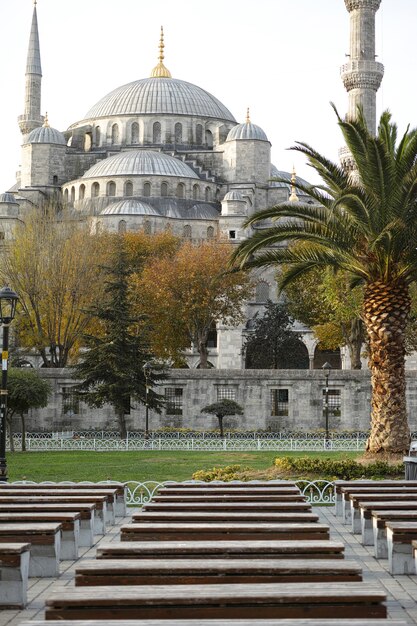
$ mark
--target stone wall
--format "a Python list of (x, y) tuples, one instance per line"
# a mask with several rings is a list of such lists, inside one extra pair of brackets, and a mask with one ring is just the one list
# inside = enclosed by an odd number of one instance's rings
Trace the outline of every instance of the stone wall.
[[(164, 409), (160, 415), (150, 410), (149, 422), (151, 430), (166, 426), (207, 430), (217, 427), (217, 419), (201, 413), (201, 409), (206, 405), (216, 401), (221, 395), (234, 399), (244, 407), (244, 416), (225, 418), (225, 427), (251, 430), (268, 429), (275, 431), (286, 429), (299, 429), (312, 430), (325, 427), (323, 404), (324, 378), (321, 370), (170, 370), (168, 379), (160, 387), (160, 394), (170, 394), (171, 410)], [(51, 382), (53, 393), (47, 408), (30, 412), (27, 418), (27, 429), (31, 432), (57, 430), (118, 429), (113, 409), (109, 406), (98, 409), (91, 409), (82, 403), (71, 408), (68, 391), (74, 383), (67, 370), (40, 370), (42, 376)], [(331, 397), (340, 406), (330, 410), (329, 427), (344, 430), (365, 430), (369, 427), (370, 404), (370, 376), (368, 371), (332, 370), (329, 385)], [(417, 371), (407, 371), (408, 414), (411, 428), (417, 431)], [(132, 410), (127, 417), (128, 430), (140, 430), (144, 428), (145, 408), (141, 406)], [(274, 399), (278, 404), (280, 415), (272, 415)], [(18, 419), (14, 429), (18, 429)]]

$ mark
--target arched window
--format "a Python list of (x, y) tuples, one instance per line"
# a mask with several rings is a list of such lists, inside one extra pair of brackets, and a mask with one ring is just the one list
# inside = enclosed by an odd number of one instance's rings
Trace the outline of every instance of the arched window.
[(212, 195), (210, 187), (206, 187), (205, 190), (205, 200), (207, 201), (211, 201), (212, 197)]
[(155, 122), (153, 125), (153, 143), (156, 144), (160, 144), (161, 142), (161, 125), (159, 122)]
[(101, 130), (99, 126), (97, 126), (95, 130), (95, 144), (96, 146), (100, 146), (101, 140)]
[(113, 124), (112, 128), (112, 132), (111, 139), (112, 145), (119, 144), (119, 128), (117, 124)]
[(115, 196), (116, 194), (116, 185), (114, 181), (110, 181), (107, 185), (107, 196)]
[(195, 184), (193, 187), (193, 198), (194, 200), (198, 200), (200, 197), (200, 188), (198, 184)]
[(267, 302), (270, 296), (270, 287), (269, 283), (263, 280), (261, 280), (256, 284), (255, 295), (255, 299), (257, 303), (262, 303)]
[(79, 200), (83, 200), (85, 196), (85, 185), (83, 184), (81, 184), (79, 188)]
[(127, 181), (125, 184), (124, 193), (125, 196), (132, 196), (133, 194), (133, 185), (131, 181)]
[(134, 122), (131, 127), (131, 142), (132, 144), (136, 144), (139, 143), (139, 126), (137, 122)]
[(75, 188), (73, 185), (71, 188), (71, 203), (73, 204), (75, 200)]
[(53, 177), (53, 183), (54, 185), (58, 184), (58, 177), (59, 176), (55, 175)]
[(118, 224), (118, 232), (119, 234), (123, 234), (126, 233), (127, 225), (125, 220), (120, 220)]
[(84, 150), (85, 152), (89, 152), (91, 150), (92, 144), (92, 134), (90, 133), (86, 133), (84, 137)]
[(201, 124), (197, 124), (196, 127), (196, 144), (197, 144), (201, 145), (203, 142), (203, 128)]
[(144, 230), (145, 234), (150, 235), (152, 234), (152, 226), (150, 221), (148, 220), (147, 219), (144, 223)]
[(184, 198), (185, 186), (183, 183), (179, 183), (177, 186), (176, 194), (177, 198)]
[(177, 122), (175, 125), (175, 143), (180, 144), (184, 143), (183, 142), (182, 135), (182, 124)]
[(184, 225), (183, 230), (183, 237), (187, 239), (191, 239), (192, 235), (192, 230), (190, 225)]
[(208, 228), (207, 226), (207, 239), (210, 240), (214, 238), (214, 228), (213, 226), (209, 226)]
[(162, 182), (161, 185), (161, 196), (164, 197), (168, 196), (168, 185), (166, 182)]
[(213, 136), (211, 131), (210, 130), (206, 130), (205, 134), (206, 144), (208, 148), (212, 148), (213, 146)]
[(3, 230), (0, 230), (0, 240), (4, 240), (5, 238), (5, 234)]
[(100, 186), (98, 182), (94, 182), (92, 186), (92, 197), (98, 197), (100, 192)]
[(64, 203), (67, 204), (68, 204), (68, 189), (65, 189), (64, 194)]
[(143, 195), (149, 197), (151, 194), (151, 185), (149, 182), (145, 182), (143, 186)]

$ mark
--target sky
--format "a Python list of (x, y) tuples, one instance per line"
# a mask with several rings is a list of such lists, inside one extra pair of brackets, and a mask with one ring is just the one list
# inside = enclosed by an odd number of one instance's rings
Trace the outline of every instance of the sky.
[[(302, 155), (287, 150), (297, 141), (305, 141), (336, 162), (342, 141), (330, 103), (334, 102), (342, 115), (347, 110), (347, 96), (340, 78), (340, 69), (349, 51), (349, 15), (342, 0), (151, 0), (38, 0), (37, 7), (42, 67), (42, 115), (47, 111), (50, 125), (62, 131), (82, 118), (93, 105), (116, 87), (148, 76), (157, 62), (160, 25), (165, 29), (165, 63), (173, 77), (195, 84), (217, 97), (233, 114), (238, 122), (243, 122), (249, 106), (251, 121), (263, 128), (272, 144), (272, 162), (281, 170), (291, 171), (294, 164), (298, 175), (312, 182), (318, 182)], [(417, 0), (383, 0), (376, 17), (377, 59), (385, 65), (385, 74), (377, 98), (377, 115), (389, 107), (401, 132), (405, 131), (407, 124), (417, 126), (416, 62), (417, 58)], [(0, 145), (0, 194), (15, 183), (15, 172), (19, 169), (21, 137), (16, 117), (23, 113), (26, 59), (34, 0), (0, 0), (0, 79), (2, 134)]]

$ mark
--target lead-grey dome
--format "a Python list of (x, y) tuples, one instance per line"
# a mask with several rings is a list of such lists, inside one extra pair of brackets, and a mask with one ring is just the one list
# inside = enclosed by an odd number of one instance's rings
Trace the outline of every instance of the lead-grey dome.
[(181, 80), (169, 78), (145, 78), (119, 87), (108, 94), (97, 103), (87, 112), (85, 119), (91, 119), (121, 115), (135, 115), (168, 114), (194, 116), (219, 119), (232, 122), (236, 121), (230, 111), (216, 98), (208, 92), (197, 86)]
[(27, 138), (26, 143), (42, 143), (51, 144), (66, 145), (66, 141), (64, 135), (58, 130), (49, 126), (42, 126), (31, 131)]
[[(275, 165), (271, 164), (270, 170), (270, 174), (271, 178), (282, 178), (288, 181), (288, 182), (269, 181), (269, 185), (273, 187), (281, 187), (286, 188), (291, 191), (291, 185), (292, 187), (291, 180), (292, 174), (288, 172), (278, 170)], [(296, 190), (297, 188), (297, 183), (307, 186), (311, 184), (296, 175)], [(300, 191), (301, 195), (305, 193)]]
[(16, 201), (15, 197), (12, 193), (6, 192), (1, 194), (0, 195), (0, 203), (18, 204)]
[(243, 201), (243, 197), (241, 192), (238, 190), (232, 190), (225, 194), (223, 201)]
[(246, 123), (239, 124), (232, 128), (229, 132), (226, 141), (237, 140), (254, 140), (269, 141), (265, 133), (262, 128), (250, 122), (244, 122)]
[(133, 176), (137, 175), (160, 176), (168, 177), (173, 176), (184, 178), (188, 178), (199, 179), (196, 173), (187, 165), (183, 162), (175, 158), (160, 152), (143, 150), (126, 151), (112, 156), (97, 163), (84, 173), (83, 178), (91, 178), (121, 176)]
[(101, 216), (106, 215), (144, 215), (161, 217), (161, 213), (149, 204), (135, 199), (128, 199), (115, 202), (106, 207), (100, 214)]

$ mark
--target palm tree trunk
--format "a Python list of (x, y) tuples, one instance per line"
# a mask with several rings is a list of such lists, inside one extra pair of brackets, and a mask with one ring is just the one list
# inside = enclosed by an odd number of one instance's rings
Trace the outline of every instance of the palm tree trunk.
[(405, 354), (404, 342), (406, 325), (410, 310), (410, 299), (408, 286), (400, 282), (389, 284), (377, 281), (368, 285), (365, 291), (363, 308), (365, 325), (369, 338), (369, 366), (371, 370), (372, 393), (371, 416), (371, 430), (366, 449), (372, 453), (405, 453), (409, 450), (410, 434), (407, 420), (406, 405)]

